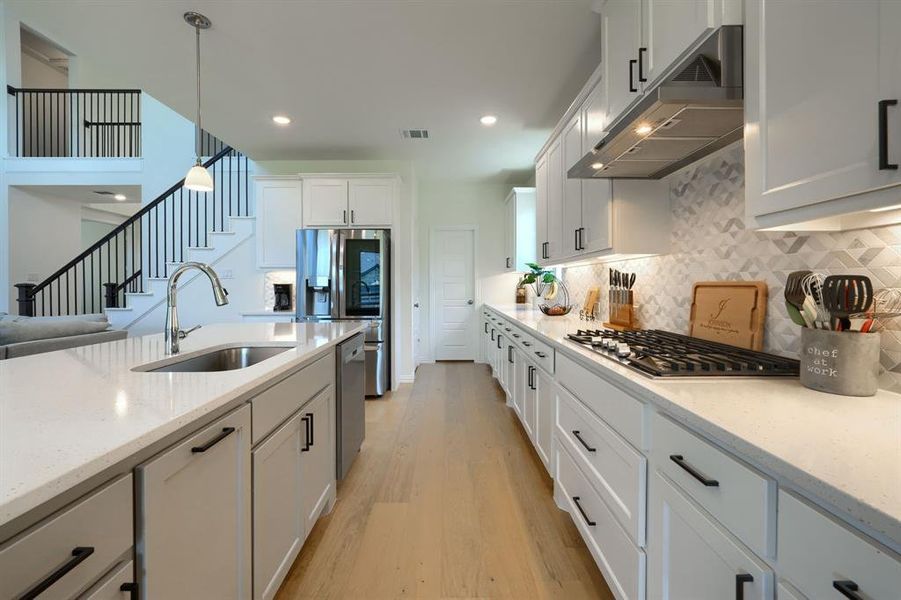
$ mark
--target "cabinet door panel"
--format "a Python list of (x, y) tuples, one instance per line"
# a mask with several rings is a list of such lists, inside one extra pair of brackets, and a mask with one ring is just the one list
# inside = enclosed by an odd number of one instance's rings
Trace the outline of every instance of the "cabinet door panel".
[(537, 389), (534, 393), (535, 411), (535, 433), (533, 437), (538, 454), (545, 466), (551, 472), (552, 443), (557, 400), (556, 387), (552, 377), (543, 370), (536, 368), (534, 378)]
[(250, 407), (245, 405), (144, 464), (136, 469), (138, 496), (138, 571), (142, 596), (149, 598), (246, 598), (251, 596), (251, 526)]
[(257, 256), (257, 266), (269, 268), (295, 268), (295, 230), (302, 226), (302, 182), (297, 179), (285, 181), (257, 181), (255, 185)]
[(720, 3), (707, 0), (643, 0), (642, 15), (644, 28), (643, 43), (648, 52), (641, 58), (644, 62), (642, 68), (647, 81), (644, 85), (650, 85), (664, 73), (684, 51), (719, 24), (714, 6)]
[[(83, 600), (130, 600), (131, 596), (130, 586), (135, 585), (135, 573), (133, 561), (129, 560), (113, 570), (113, 571), (105, 580), (90, 591), (83, 598)], [(122, 585), (126, 586), (125, 590), (122, 589)]]
[(606, 78), (601, 78), (596, 84), (587, 97), (582, 107), (582, 128), (583, 132), (582, 155), (588, 153), (603, 139), (608, 121), (608, 111), (606, 91)]
[(334, 496), (335, 476), (335, 394), (333, 386), (329, 386), (302, 408), (301, 413), (308, 421), (305, 445), (306, 450), (302, 453), (301, 468), (302, 499), (301, 504), (305, 524), (304, 528), (307, 536), (317, 520)]
[(301, 451), (306, 433), (301, 415), (297, 414), (276, 431), (253, 451), (253, 508), (254, 536), (253, 542), (254, 599), (273, 598), (297, 555), (305, 538), (304, 521), (301, 509)]
[[(607, 40), (604, 44), (604, 59), (606, 63), (606, 87), (610, 120), (614, 121), (639, 97), (640, 83), (638, 79), (637, 62), (641, 36), (641, 3), (637, 0), (609, 0), (605, 6), (602, 15), (602, 39)], [(637, 61), (630, 70), (631, 60)]]
[[(755, 216), (811, 205), (901, 183), (901, 170), (879, 170), (877, 112), (887, 81), (899, 81), (898, 72), (884, 72), (901, 20), (896, 2), (875, 0), (818, 3), (769, 1), (747, 3), (746, 53), (746, 138), (747, 203), (749, 214)], [(901, 110), (895, 107), (891, 126), (900, 128)], [(894, 142), (896, 162), (901, 162), (901, 142)]]
[(506, 272), (515, 270), (516, 266), (515, 262), (516, 258), (516, 229), (517, 225), (516, 214), (516, 201), (514, 193), (511, 193), (505, 202), (504, 244), (504, 263), (503, 268)]
[(736, 597), (737, 576), (749, 575), (754, 579), (743, 583), (743, 598), (765, 600), (773, 598), (773, 575), (766, 565), (742, 547), (659, 474), (655, 473), (651, 481), (649, 514), (651, 526), (648, 537), (649, 570), (648, 577), (648, 597), (663, 600), (719, 600)]
[(348, 203), (348, 183), (346, 179), (305, 179), (303, 186), (303, 217), (304, 227), (318, 227), (331, 226), (342, 227), (349, 224)]
[(563, 153), (562, 139), (557, 138), (548, 151), (547, 235), (547, 257), (552, 260), (563, 256), (563, 223), (562, 219), (564, 186)]
[(349, 190), (350, 226), (390, 226), (392, 222), (392, 216), (395, 193), (395, 181), (390, 179), (351, 179), (348, 184)]
[(582, 157), (582, 133), (581, 114), (577, 114), (562, 132), (563, 168), (562, 237), (561, 257), (575, 256), (581, 254), (581, 245), (579, 236), (582, 225), (582, 179), (569, 179), (566, 174), (569, 168), (577, 162)]
[(595, 180), (582, 180), (582, 229), (581, 242), (584, 253), (597, 252), (610, 249), (613, 245), (611, 228), (612, 220), (612, 179), (597, 179)]
[(536, 164), (536, 255), (537, 259), (540, 264), (545, 264), (547, 260), (546, 255), (546, 243), (548, 240), (548, 168), (547, 155), (540, 158)]

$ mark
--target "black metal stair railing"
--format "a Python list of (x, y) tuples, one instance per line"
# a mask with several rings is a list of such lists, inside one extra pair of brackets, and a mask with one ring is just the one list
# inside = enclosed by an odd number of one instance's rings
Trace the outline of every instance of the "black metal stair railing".
[(19, 314), (27, 316), (77, 315), (99, 312), (103, 309), (124, 306), (126, 292), (143, 292), (148, 279), (167, 277), (167, 263), (183, 262), (186, 248), (208, 246), (208, 233), (226, 231), (227, 217), (250, 216), (248, 158), (229, 146), (225, 146), (203, 164), (209, 169), (214, 181), (214, 191), (205, 194), (185, 189), (183, 179), (174, 185), (40, 283), (16, 283)]
[(18, 88), (7, 85), (7, 93), (12, 97), (10, 139), (14, 143), (11, 154), (16, 157), (57, 157), (124, 158), (141, 156), (141, 91), (136, 89), (64, 89)]

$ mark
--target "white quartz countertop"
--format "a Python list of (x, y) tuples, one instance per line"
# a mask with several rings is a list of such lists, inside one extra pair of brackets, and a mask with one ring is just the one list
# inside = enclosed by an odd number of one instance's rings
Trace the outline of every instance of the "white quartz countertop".
[(291, 349), (250, 367), (231, 371), (207, 373), (153, 373), (132, 371), (132, 367), (166, 359), (163, 334), (129, 338), (119, 341), (0, 361), (0, 526), (213, 411), (362, 330), (362, 323), (349, 321), (330, 323), (240, 323), (203, 326), (181, 342), (181, 357), (213, 348), (249, 344), (286, 346)]
[[(492, 309), (516, 321), (569, 357), (634, 395), (656, 404), (669, 414), (798, 490), (828, 506), (836, 513), (899, 546), (901, 542), (901, 395), (881, 390), (874, 396), (862, 398), (832, 395), (807, 389), (796, 379), (772, 378), (732, 378), (654, 379), (632, 370), (566, 339), (566, 334), (588, 325), (575, 317), (549, 317), (527, 306), (488, 306)], [(601, 322), (595, 322), (590, 328), (602, 328)]]

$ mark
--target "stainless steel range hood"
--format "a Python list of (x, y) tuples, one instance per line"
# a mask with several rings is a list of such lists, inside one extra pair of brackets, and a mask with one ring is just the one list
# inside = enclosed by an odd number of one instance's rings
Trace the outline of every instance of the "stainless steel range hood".
[(668, 76), (644, 94), (640, 101), (617, 120), (599, 143), (568, 171), (568, 178), (659, 179), (743, 137), (743, 79), (742, 26), (723, 26), (715, 31)]

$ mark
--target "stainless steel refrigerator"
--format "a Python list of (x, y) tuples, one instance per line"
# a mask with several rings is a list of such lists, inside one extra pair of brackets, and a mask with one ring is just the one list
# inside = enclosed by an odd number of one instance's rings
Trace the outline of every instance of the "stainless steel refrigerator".
[(298, 321), (362, 320), (369, 322), (364, 334), (364, 342), (367, 396), (382, 396), (390, 386), (391, 341), (390, 336), (390, 231), (366, 229), (299, 229), (296, 233), (296, 316)]

